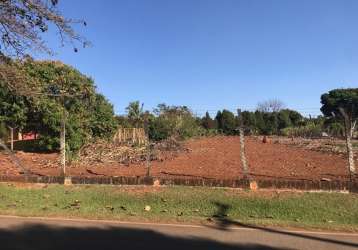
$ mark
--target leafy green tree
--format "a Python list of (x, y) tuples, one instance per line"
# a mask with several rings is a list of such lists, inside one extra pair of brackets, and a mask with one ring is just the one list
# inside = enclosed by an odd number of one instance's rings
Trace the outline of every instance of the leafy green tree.
[(243, 125), (245, 129), (246, 132), (244, 133), (249, 133), (251, 134), (256, 133), (258, 129), (256, 127), (256, 118), (255, 113), (248, 111), (243, 111), (241, 114)]
[(149, 135), (149, 139), (153, 141), (159, 141), (164, 140), (172, 136), (173, 134), (173, 130), (171, 124), (167, 122), (167, 119), (163, 116), (158, 116), (160, 117), (155, 117), (149, 120), (148, 131)]
[(277, 120), (278, 130), (284, 129), (284, 128), (292, 126), (292, 123), (290, 117), (290, 111), (288, 110), (281, 110), (281, 111), (273, 115), (277, 115)]
[(238, 126), (236, 118), (235, 120), (235, 115), (231, 112), (227, 110), (224, 109), (222, 112), (218, 112), (216, 118), (218, 125), (218, 129), (227, 135), (233, 135), (237, 133), (237, 128)]
[(95, 97), (94, 104), (90, 106), (92, 109), (92, 113), (93, 113), (90, 117), (90, 126), (91, 132), (93, 137), (102, 138), (109, 138), (113, 135), (113, 131), (115, 131), (117, 127), (117, 123), (114, 117), (113, 105), (101, 94), (96, 94)]
[(352, 143), (352, 139), (356, 126), (358, 118), (358, 88), (351, 88), (347, 89), (335, 89), (330, 91), (326, 93), (321, 96), (321, 101), (322, 105), (321, 110), (323, 114), (327, 117), (334, 117), (343, 121), (345, 128), (346, 143), (347, 147), (349, 168), (350, 172), (354, 177), (355, 173), (355, 167), (353, 150)]
[(21, 129), (25, 126), (26, 118), (26, 113), (27, 109), (24, 98), (20, 96), (14, 95), (6, 88), (0, 88), (0, 120), (8, 127), (17, 128)]
[(133, 101), (135, 102), (130, 102), (128, 106), (127, 105), (126, 110), (129, 122), (130, 122), (133, 127), (143, 127), (143, 112), (144, 114), (143, 107), (143, 103), (141, 106), (139, 101)]
[(216, 125), (215, 122), (210, 116), (209, 112), (206, 112), (205, 116), (201, 119), (201, 125), (207, 130), (215, 129)]
[(202, 130), (196, 119), (191, 112), (188, 107), (184, 106), (168, 106), (165, 104), (159, 104), (154, 112), (157, 116), (149, 118), (149, 138), (156, 141), (162, 140), (171, 137), (182, 139), (190, 138), (191, 137), (202, 134)]
[(276, 112), (272, 112), (268, 113), (269, 112), (264, 112), (262, 115), (265, 125), (264, 127), (263, 134), (268, 135), (278, 134), (278, 116)]
[(4, 140), (5, 142), (7, 139), (8, 135), (7, 131), (6, 126), (3, 122), (0, 122), (0, 139)]
[(283, 109), (285, 110), (282, 110), (282, 112), (288, 112), (289, 114), (289, 116), (291, 123), (292, 126), (299, 126), (303, 124), (303, 120), (304, 120), (302, 115), (298, 112), (294, 110), (287, 109)]
[[(38, 145), (41, 149), (50, 150), (57, 150), (59, 147), (59, 139), (61, 119), (65, 108), (66, 120), (66, 140), (68, 152), (76, 152), (86, 143), (95, 138), (109, 138), (115, 130), (116, 124), (112, 105), (101, 95), (97, 93), (93, 80), (71, 67), (60, 62), (27, 60), (24, 62), (19, 62), (19, 66), (23, 72), (36, 83), (36, 91), (34, 95), (22, 96), (20, 100), (25, 99), (25, 115), (26, 119), (24, 130), (36, 132), (39, 136)], [(18, 105), (23, 104), (18, 99), (15, 103)], [(19, 96), (13, 93), (13, 99)], [(7, 89), (4, 85), (2, 88)]]
[(263, 134), (267, 135), (266, 125), (264, 120), (263, 113), (263, 112), (256, 110), (254, 114), (255, 114), (255, 126), (259, 134)]
[(217, 126), (218, 131), (221, 133), (223, 132), (222, 129), (223, 126), (222, 121), (222, 112), (219, 110), (216, 115), (215, 119)]

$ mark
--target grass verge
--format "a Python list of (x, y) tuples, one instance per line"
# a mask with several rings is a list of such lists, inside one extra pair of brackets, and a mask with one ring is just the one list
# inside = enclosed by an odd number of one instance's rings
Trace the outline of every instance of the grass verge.
[(5, 184), (3, 182), (0, 186), (0, 214), (5, 215), (32, 216), (102, 219), (133, 221), (202, 223), (212, 223), (216, 220), (235, 221), (246, 224), (317, 229), (352, 231), (358, 231), (358, 195), (354, 194), (330, 193), (298, 193), (266, 191), (254, 192), (225, 189), (178, 187), (126, 187), (90, 185), (92, 186), (73, 186), (51, 185), (46, 186)]

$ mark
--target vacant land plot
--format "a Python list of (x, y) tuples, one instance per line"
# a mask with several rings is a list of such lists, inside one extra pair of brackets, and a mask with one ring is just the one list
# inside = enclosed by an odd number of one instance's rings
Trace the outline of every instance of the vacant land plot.
[(0, 184), (0, 214), (27, 216), (70, 217), (123, 220), (174, 222), (190, 222), (211, 223), (216, 220), (237, 221), (244, 223), (329, 229), (358, 231), (358, 196), (353, 194), (327, 193), (315, 193), (265, 192), (251, 192), (228, 189), (177, 187), (168, 188), (140, 187), (87, 186), (37, 185), (26, 185), (16, 186), (12, 184)]
[[(283, 142), (273, 138), (267, 143), (262, 143), (260, 138), (248, 137), (246, 141), (246, 153), (251, 175), (257, 178), (282, 178), (318, 180), (323, 178), (330, 179), (345, 179), (349, 177), (346, 160), (344, 153), (305, 147), (305, 143), (298, 145), (294, 142), (292, 146), (287, 140)], [(179, 153), (174, 157), (161, 161), (157, 160), (151, 162), (151, 176), (221, 178), (225, 179), (242, 177), (242, 170), (240, 156), (240, 142), (238, 137), (217, 136), (217, 137), (194, 139), (188, 141), (184, 144), (185, 150)], [(73, 165), (68, 169), (68, 173), (73, 176), (143, 176), (147, 174), (146, 161), (126, 165), (116, 162), (101, 162), (85, 166), (79, 166)], [(59, 171), (56, 161), (58, 154), (39, 154), (18, 152), (17, 156), (22, 160), (24, 166), (29, 167), (33, 172), (44, 175), (58, 175)], [(17, 175), (18, 171), (8, 156), (2, 155), (0, 159), (0, 174)]]

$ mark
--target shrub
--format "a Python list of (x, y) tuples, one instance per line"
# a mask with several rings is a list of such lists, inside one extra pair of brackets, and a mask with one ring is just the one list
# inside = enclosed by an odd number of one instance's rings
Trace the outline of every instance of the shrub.
[(295, 127), (291, 127), (285, 128), (281, 130), (282, 135), (293, 137), (308, 137), (306, 138), (314, 137), (318, 137), (322, 135), (323, 130), (321, 124), (310, 123), (304, 126)]
[(150, 117), (148, 124), (148, 132), (150, 140), (158, 141), (166, 139), (172, 137), (179, 139), (185, 139), (190, 138), (194, 136), (205, 134), (204, 129), (200, 125), (197, 120), (192, 114), (188, 108), (184, 106), (168, 106), (164, 104), (160, 104), (155, 111), (158, 116)]

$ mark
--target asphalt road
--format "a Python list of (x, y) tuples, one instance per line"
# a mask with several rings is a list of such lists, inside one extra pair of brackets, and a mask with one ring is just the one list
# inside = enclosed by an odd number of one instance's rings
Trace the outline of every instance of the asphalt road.
[(48, 249), (55, 250), (79, 250), (83, 249), (90, 250), (97, 250), (114, 249), (119, 250), (126, 249), (130, 250), (137, 249), (175, 250), (204, 249), (227, 249), (231, 250), (244, 249), (310, 249), (319, 250), (342, 249), (358, 249), (358, 234), (333, 233), (300, 231), (289, 231), (276, 229), (244, 227), (221, 224), (210, 226), (140, 223), (132, 223), (105, 221), (30, 218), (0, 216), (0, 249), (4, 250), (11, 249), (21, 250), (25, 249), (36, 250)]

